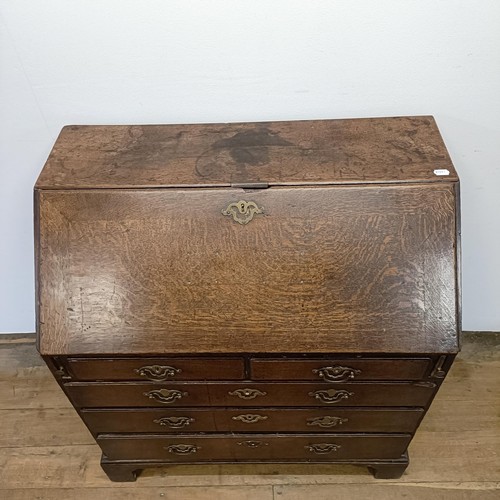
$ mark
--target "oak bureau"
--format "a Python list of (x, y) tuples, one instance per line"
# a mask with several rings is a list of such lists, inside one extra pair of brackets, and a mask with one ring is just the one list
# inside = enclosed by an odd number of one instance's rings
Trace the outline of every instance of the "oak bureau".
[(460, 326), (458, 178), (432, 116), (417, 117), (225, 124), (64, 127), (35, 186), (38, 348), (59, 384), (102, 449), (101, 465), (112, 481), (132, 481), (142, 468), (178, 463), (295, 462), (347, 463), (368, 466), (377, 478), (399, 478), (408, 464), (407, 448), (458, 351)]

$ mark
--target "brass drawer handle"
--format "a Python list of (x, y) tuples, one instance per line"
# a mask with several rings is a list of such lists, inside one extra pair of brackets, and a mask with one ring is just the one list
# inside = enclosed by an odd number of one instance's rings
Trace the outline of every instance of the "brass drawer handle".
[(267, 420), (268, 416), (263, 415), (251, 414), (241, 414), (243, 415), (234, 416), (233, 415), (232, 420), (238, 420), (244, 423), (249, 424), (258, 423), (256, 422)]
[(244, 388), (242, 389), (236, 389), (238, 390), (227, 392), (231, 396), (236, 396), (242, 399), (246, 400), (250, 400), (255, 398), (258, 396), (265, 396), (268, 394), (265, 392), (263, 392), (257, 389), (248, 388)]
[(245, 225), (249, 223), (253, 218), (255, 214), (263, 214), (263, 207), (259, 208), (257, 204), (252, 201), (248, 201), (240, 200), (240, 201), (231, 203), (224, 209), (222, 211), (223, 216), (231, 216), (234, 220), (240, 224)]
[(156, 381), (165, 381), (168, 377), (172, 377), (176, 374), (180, 373), (182, 370), (171, 366), (163, 365), (148, 365), (135, 369), (134, 368), (134, 372), (143, 377)]
[(345, 390), (340, 390), (331, 389), (327, 390), (320, 390), (313, 392), (309, 392), (308, 395), (324, 403), (328, 404), (332, 404), (337, 403), (343, 399), (347, 399), (355, 394), (353, 392), (349, 392)]
[(169, 404), (174, 402), (179, 399), (183, 397), (188, 396), (188, 393), (173, 389), (174, 390), (164, 389), (156, 389), (148, 392), (142, 393), (147, 397), (155, 400), (162, 403)]
[(268, 442), (258, 441), (253, 441), (249, 440), (249, 441), (238, 442), (237, 444), (240, 446), (245, 446), (249, 448), (257, 448), (263, 446), (268, 446), (269, 444)]
[(328, 454), (337, 451), (341, 446), (336, 444), (330, 443), (320, 443), (316, 444), (306, 445), (304, 448), (310, 452), (317, 454)]
[(348, 422), (348, 418), (343, 418), (332, 416), (326, 416), (322, 417), (317, 417), (307, 418), (307, 426), (313, 426), (317, 425), (317, 426), (325, 428), (334, 427), (342, 424)]
[(163, 448), (165, 449), (170, 453), (174, 453), (180, 455), (185, 455), (193, 453), (197, 453), (201, 448), (200, 446), (188, 444), (178, 444), (174, 445), (171, 445), (167, 447)]
[(361, 373), (361, 370), (343, 366), (338, 365), (336, 366), (330, 366), (322, 367), (318, 369), (313, 369), (312, 372), (317, 373), (319, 377), (326, 381), (337, 382), (345, 382), (352, 379), (357, 375)]
[(167, 426), (176, 429), (186, 427), (195, 421), (195, 419), (190, 417), (182, 416), (176, 417), (178, 416), (172, 416), (170, 417), (164, 417), (157, 419), (153, 420), (153, 422), (162, 426)]

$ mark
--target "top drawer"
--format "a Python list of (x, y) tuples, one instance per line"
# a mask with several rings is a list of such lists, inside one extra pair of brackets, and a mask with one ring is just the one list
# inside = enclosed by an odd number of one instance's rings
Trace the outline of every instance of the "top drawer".
[(323, 380), (327, 382), (345, 382), (355, 380), (418, 380), (424, 377), (429, 367), (431, 359), (427, 358), (421, 358), (411, 359), (407, 358), (393, 359), (382, 358), (376, 359), (360, 359), (356, 358), (344, 359), (325, 359), (251, 359), (251, 376), (253, 380)]
[(238, 380), (244, 378), (244, 362), (242, 358), (194, 358), (177, 357), (173, 358), (117, 358), (113, 359), (97, 358), (67, 358), (69, 371), (74, 378), (81, 380), (150, 380), (155, 381), (178, 380)]

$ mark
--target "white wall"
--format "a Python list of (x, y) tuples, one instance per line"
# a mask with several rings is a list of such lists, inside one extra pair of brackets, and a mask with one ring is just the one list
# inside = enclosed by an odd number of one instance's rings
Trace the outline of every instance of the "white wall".
[(34, 331), (32, 231), (32, 186), (61, 126), (72, 123), (162, 123), (299, 119), (425, 114), (434, 114), (462, 179), (463, 249), (463, 327), (472, 330), (500, 330), (500, 1), (496, 0), (300, 0), (197, 1), (179, 0), (0, 0), (0, 332)]

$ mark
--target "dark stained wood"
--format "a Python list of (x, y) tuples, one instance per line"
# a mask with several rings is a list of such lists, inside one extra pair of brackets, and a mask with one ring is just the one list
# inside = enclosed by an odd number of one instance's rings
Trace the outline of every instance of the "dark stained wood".
[(56, 384), (34, 348), (35, 336), (10, 335), (0, 335), (0, 379), (6, 390), (0, 399), (0, 498), (30, 500), (39, 497), (44, 500), (91, 499), (99, 498), (114, 499), (158, 498), (163, 493), (176, 499), (243, 498), (247, 487), (260, 489), (255, 498), (260, 500), (266, 498), (261, 489), (274, 487), (276, 499), (283, 497), (297, 500), (311, 497), (330, 500), (333, 492), (338, 498), (441, 500), (497, 499), (499, 491), (498, 456), (500, 439), (500, 334), (485, 332), (472, 334), (464, 332), (462, 348), (435, 400), (410, 445), (411, 463), (403, 477), (396, 481), (374, 481), (363, 466), (325, 463), (249, 464), (220, 464), (163, 466), (157, 463), (135, 463), (135, 469), (149, 467), (140, 477), (137, 483), (117, 486), (109, 481), (99, 465), (100, 450), (68, 402), (61, 411), (49, 408), (31, 409), (12, 408), (6, 398), (8, 388), (13, 394), (17, 380), (23, 378), (35, 387), (40, 401), (50, 400)]
[(306, 409), (286, 408), (257, 408), (197, 409), (189, 408), (105, 409), (85, 409), (81, 411), (81, 416), (94, 434), (111, 433), (153, 432), (158, 433), (203, 432), (309, 432), (329, 433), (360, 432), (394, 432), (399, 433), (414, 432), (424, 413), (424, 409), (414, 408), (409, 409), (403, 408), (322, 408)]
[(385, 462), (373, 464), (367, 467), (372, 473), (375, 479), (399, 479), (404, 473), (409, 464), (408, 457), (406, 453), (399, 461), (395, 461), (392, 463)]
[[(377, 119), (176, 126), (67, 126), (62, 132), (35, 188), (35, 221), (38, 348), (56, 380), (103, 449), (102, 466), (113, 481), (133, 481), (140, 468), (178, 463), (286, 462), (349, 463), (369, 466), (377, 478), (399, 477), (408, 465), (407, 446), (441, 385), (459, 348), (460, 319), (458, 178), (432, 117)], [(10, 404), (24, 408), (35, 387), (21, 394), (19, 386), (2, 388)]]
[(67, 365), (69, 374), (80, 380), (151, 380), (155, 381), (168, 380), (235, 380), (245, 378), (244, 358), (195, 358), (175, 357), (177, 358), (141, 358), (123, 359), (119, 358), (103, 359), (89, 358), (68, 358)]
[[(400, 182), (457, 180), (457, 176), (433, 118), (429, 116), (363, 119), (225, 124), (113, 126), (68, 126), (63, 129), (39, 178), (36, 187), (46, 189), (206, 186), (221, 187), (237, 183), (266, 183), (274, 185), (334, 184), (381, 182)], [(434, 175), (434, 169), (448, 169), (451, 175), (443, 177)]]
[[(167, 462), (177, 462), (211, 460), (216, 456), (220, 460), (296, 460), (331, 461), (347, 459), (398, 459), (405, 451), (411, 439), (411, 435), (399, 434), (373, 434), (369, 435), (351, 434), (327, 434), (317, 435), (311, 434), (281, 435), (253, 434), (204, 436), (196, 435), (169, 436), (149, 435), (107, 435), (103, 434), (96, 439), (107, 458), (114, 460), (161, 460)], [(169, 447), (189, 447), (192, 451), (184, 453), (169, 451)], [(326, 445), (333, 445), (329, 451), (322, 452)]]
[[(456, 352), (458, 348), (456, 315), (455, 262), (455, 206), (453, 183), (378, 187), (276, 188), (249, 193), (231, 189), (178, 191), (159, 190), (139, 191), (43, 191), (40, 196), (40, 275), (40, 350), (42, 354), (132, 354), (190, 353), (195, 345), (197, 353), (244, 352), (382, 352), (409, 353)], [(220, 213), (225, 206), (244, 197), (265, 208), (249, 225), (241, 225)]]
[(358, 359), (354, 358), (306, 359), (258, 359), (251, 359), (251, 374), (253, 380), (323, 380), (329, 382), (341, 382), (359, 380), (418, 380), (425, 376), (431, 362), (430, 358), (410, 359), (372, 359), (368, 358)]
[[(261, 383), (244, 382), (240, 383), (193, 383), (171, 382), (167, 383), (71, 382), (64, 386), (74, 405), (80, 407), (146, 407), (237, 406), (265, 407), (272, 406), (408, 406), (426, 406), (435, 392), (435, 386), (420, 385), (419, 383), (367, 383), (345, 384), (303, 383), (279, 383), (275, 382)], [(170, 401), (169, 394), (162, 398), (152, 398), (145, 394), (156, 390), (177, 391), (183, 395)], [(245, 397), (246, 390), (257, 391), (255, 397)], [(316, 392), (322, 392), (316, 397)]]

